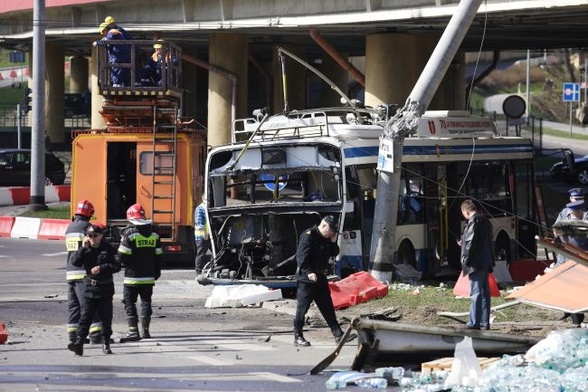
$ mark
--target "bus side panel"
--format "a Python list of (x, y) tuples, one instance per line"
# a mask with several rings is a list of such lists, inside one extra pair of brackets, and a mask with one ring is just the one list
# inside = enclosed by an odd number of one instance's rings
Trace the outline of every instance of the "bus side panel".
[(71, 207), (72, 217), (78, 201), (86, 199), (91, 201), (95, 208), (95, 216), (96, 220), (105, 224), (107, 223), (107, 216), (106, 195), (107, 189), (106, 166), (106, 139), (98, 135), (80, 135), (73, 141), (72, 162)]

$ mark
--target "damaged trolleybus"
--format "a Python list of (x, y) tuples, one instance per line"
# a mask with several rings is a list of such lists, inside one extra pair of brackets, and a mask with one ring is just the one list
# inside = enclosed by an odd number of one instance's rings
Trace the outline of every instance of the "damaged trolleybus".
[[(236, 121), (232, 144), (212, 148), (207, 158), (205, 188), (212, 243), (212, 259), (198, 278), (201, 284), (257, 283), (276, 288), (295, 287), (296, 249), (301, 231), (319, 223), (323, 216), (331, 214), (338, 219), (340, 252), (331, 272), (341, 277), (369, 267), (371, 237), (375, 206), (379, 141), (385, 122), (394, 113), (387, 113), (387, 108), (361, 108), (343, 107), (289, 112), (268, 117), (250, 118)], [(399, 192), (397, 229), (393, 248), (395, 265), (403, 264), (423, 275), (432, 276), (448, 272), (457, 275), (460, 267), (458, 240), (462, 227), (460, 204), (466, 197), (475, 199), (492, 220), (497, 257), (507, 260), (534, 254), (535, 216), (533, 146), (527, 138), (498, 136), (494, 123), (489, 118), (473, 117), (463, 111), (431, 111), (425, 113), (415, 134), (404, 139), (401, 188)]]

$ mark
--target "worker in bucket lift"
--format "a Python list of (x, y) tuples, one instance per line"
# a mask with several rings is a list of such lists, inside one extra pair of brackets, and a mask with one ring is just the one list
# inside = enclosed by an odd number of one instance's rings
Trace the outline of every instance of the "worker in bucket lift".
[(125, 337), (121, 338), (120, 343), (141, 340), (138, 324), (138, 316), (136, 303), (139, 296), (141, 300), (141, 325), (143, 329), (143, 338), (150, 338), (150, 324), (152, 313), (152, 296), (154, 287), (161, 274), (161, 261), (163, 252), (159, 235), (154, 231), (152, 221), (146, 219), (143, 207), (139, 204), (135, 204), (128, 208), (126, 215), (131, 225), (123, 231), (121, 241), (118, 250), (121, 263), (125, 270), (123, 293), (123, 298), (128, 324), (128, 331)]
[(131, 59), (131, 50), (130, 45), (124, 44), (109, 44), (109, 41), (113, 41), (126, 40), (125, 35), (119, 30), (115, 28), (109, 28), (109, 24), (106, 22), (102, 22), (98, 29), (102, 39), (94, 42), (94, 45), (106, 46), (108, 57), (108, 63), (111, 64), (110, 71), (111, 87), (130, 87), (130, 81), (131, 69), (128, 67), (120, 66), (117, 64), (130, 63)]
[[(67, 302), (68, 314), (68, 320), (67, 329), (70, 343), (74, 343), (76, 339), (76, 334), (79, 327), (79, 323), (82, 312), (83, 292), (83, 285), (86, 272), (83, 266), (77, 266), (73, 264), (73, 259), (76, 253), (81, 246), (85, 236), (86, 231), (91, 225), (90, 221), (95, 212), (93, 204), (88, 200), (82, 200), (77, 203), (72, 221), (65, 230), (65, 242), (67, 253), (66, 278), (68, 286), (68, 298)], [(101, 344), (102, 324), (98, 315), (99, 314), (95, 314), (90, 327), (90, 341), (94, 344)]]
[(116, 24), (115, 18), (111, 16), (107, 16), (104, 21), (107, 25), (108, 30), (109, 29), (115, 29), (121, 32), (124, 38), (124, 39), (128, 40), (132, 39), (132, 38), (131, 34), (127, 32), (124, 28)]
[[(311, 345), (303, 336), (303, 329), (305, 322), (305, 316), (309, 309), (312, 302), (314, 301), (331, 330), (336, 343), (340, 342), (344, 334), (337, 320), (327, 280), (329, 260), (340, 252), (337, 243), (338, 226), (334, 216), (330, 215), (323, 218), (319, 225), (305, 230), (300, 237), (296, 257), (298, 266), (295, 277), (297, 281), (297, 306), (294, 321), (294, 344), (303, 348)], [(357, 335), (353, 334), (348, 337), (347, 341), (354, 339)]]
[(178, 66), (178, 61), (176, 57), (170, 55), (170, 53), (166, 52), (166, 47), (164, 41), (160, 39), (153, 44), (154, 52), (147, 60), (142, 73), (141, 80), (142, 85), (149, 86), (162, 86), (162, 78), (166, 73), (170, 65)]

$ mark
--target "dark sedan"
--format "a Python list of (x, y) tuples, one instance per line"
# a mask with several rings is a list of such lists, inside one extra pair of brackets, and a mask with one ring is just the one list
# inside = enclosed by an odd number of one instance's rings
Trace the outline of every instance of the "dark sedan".
[(583, 157), (574, 158), (571, 170), (570, 165), (571, 160), (564, 158), (562, 162), (558, 162), (551, 167), (550, 172), (552, 178), (564, 181), (571, 184), (578, 182), (583, 185), (588, 185), (588, 155)]
[[(0, 149), (0, 186), (29, 186), (31, 173), (31, 151), (27, 149)], [(64, 164), (58, 157), (48, 151), (45, 155), (45, 185), (60, 185), (64, 183), (66, 176)]]

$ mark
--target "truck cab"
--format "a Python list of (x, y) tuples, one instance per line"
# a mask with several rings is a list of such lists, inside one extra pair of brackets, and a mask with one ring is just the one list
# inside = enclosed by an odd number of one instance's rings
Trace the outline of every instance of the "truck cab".
[[(109, 236), (112, 242), (119, 242), (121, 230), (129, 224), (125, 217), (127, 208), (136, 203), (141, 204), (161, 238), (164, 251), (164, 263), (194, 266), (193, 212), (201, 197), (203, 189), (203, 166), (206, 153), (206, 133), (202, 130), (192, 128), (192, 120), (181, 116), (182, 99), (181, 76), (181, 61), (158, 64), (161, 79), (157, 82), (142, 80), (145, 54), (153, 51), (153, 45), (161, 45), (171, 58), (181, 59), (181, 49), (170, 42), (158, 41), (128, 40), (124, 41), (105, 42), (98, 46), (98, 86), (103, 99), (101, 114), (107, 126), (101, 129), (87, 129), (74, 131), (72, 150), (72, 200), (90, 199), (96, 208), (96, 220), (109, 225)], [(108, 50), (111, 45), (127, 45), (131, 54), (129, 63), (109, 63)], [(114, 84), (111, 76), (113, 67), (125, 68), (134, 82), (129, 86)]]

